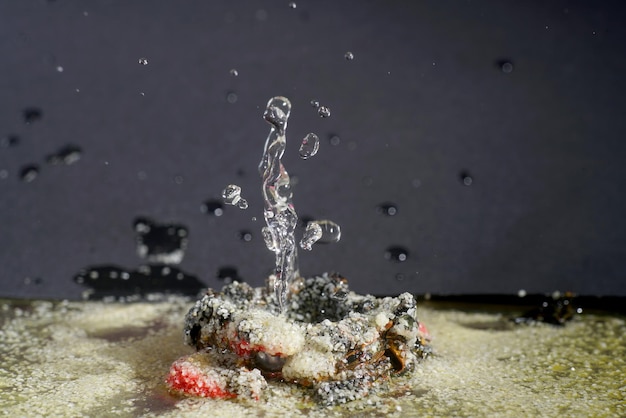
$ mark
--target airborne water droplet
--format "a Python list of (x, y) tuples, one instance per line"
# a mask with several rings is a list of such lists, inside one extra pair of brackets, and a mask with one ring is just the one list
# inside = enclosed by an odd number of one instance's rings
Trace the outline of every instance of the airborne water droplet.
[(319, 101), (315, 100), (311, 100), (310, 105), (311, 103), (311, 106), (315, 108), (319, 108), (320, 106), (320, 105)]
[(385, 251), (384, 257), (388, 260), (399, 263), (407, 260), (409, 254), (408, 250), (402, 247), (398, 246), (390, 246)]
[(144, 66), (148, 64), (148, 60), (146, 58), (142, 57), (143, 58), (139, 58), (138, 62), (140, 65), (144, 65)]
[(233, 68), (233, 69), (230, 70), (230, 75), (234, 77), (237, 77), (239, 75), (238, 70)]
[(297, 5), (295, 2), (291, 2), (290, 1), (289, 6), (291, 9), (296, 9)]
[(251, 232), (247, 230), (241, 230), (238, 235), (240, 240), (245, 242), (249, 242), (251, 241), (253, 237)]
[(338, 242), (341, 237), (341, 229), (339, 225), (332, 221), (328, 220), (316, 220), (311, 222), (319, 225), (322, 231), (322, 235), (317, 242), (320, 243), (329, 243)]
[(311, 251), (312, 245), (316, 242), (321, 238), (323, 234), (322, 227), (318, 223), (314, 222), (308, 222), (306, 229), (300, 242), (300, 247), (305, 250)]
[(319, 147), (319, 139), (317, 135), (313, 133), (309, 133), (302, 141), (299, 151), (300, 157), (303, 159), (307, 159), (313, 156), (315, 156), (318, 151)]
[(241, 195), (241, 189), (238, 185), (230, 184), (222, 191), (222, 197), (225, 204), (232, 205), (237, 205), (241, 198), (240, 193)]
[(331, 113), (329, 108), (325, 106), (320, 106), (318, 110), (318, 115), (323, 118), (327, 118), (330, 117)]
[(236, 206), (240, 209), (244, 210), (248, 208), (249, 205), (246, 199), (242, 198), (240, 198), (237, 203)]
[(348, 60), (350, 61), (354, 59), (354, 54), (352, 52), (348, 51), (347, 51), (344, 56), (346, 60)]

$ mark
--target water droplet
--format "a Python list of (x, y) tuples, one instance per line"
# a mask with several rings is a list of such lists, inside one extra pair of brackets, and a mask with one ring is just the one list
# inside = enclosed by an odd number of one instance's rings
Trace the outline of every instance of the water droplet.
[(41, 119), (43, 115), (43, 113), (41, 109), (36, 107), (28, 107), (23, 110), (23, 115), (24, 121), (26, 124), (30, 124)]
[(34, 165), (27, 165), (21, 168), (20, 173), (20, 179), (25, 182), (29, 183), (35, 180), (37, 177), (39, 173), (39, 168), (38, 166), (33, 164)]
[(249, 205), (246, 199), (242, 198), (240, 198), (236, 204), (236, 206), (240, 209), (244, 210), (248, 208), (249, 206)]
[(302, 238), (299, 244), (301, 248), (308, 251), (312, 251), (312, 245), (318, 241), (322, 237), (323, 233), (321, 226), (317, 223), (313, 222), (309, 222), (304, 233)]
[(328, 220), (315, 220), (310, 223), (314, 223), (320, 226), (322, 231), (322, 235), (317, 242), (321, 244), (328, 243), (338, 242), (341, 237), (341, 229), (339, 225), (332, 221)]
[(240, 240), (246, 242), (251, 242), (253, 237), (251, 232), (247, 230), (240, 230), (238, 234)]
[(387, 202), (379, 204), (376, 210), (380, 213), (387, 216), (394, 216), (397, 214), (398, 210), (397, 206), (395, 204), (388, 202)]
[(350, 61), (354, 59), (354, 54), (352, 52), (348, 51), (347, 51), (344, 56), (346, 60)]
[(309, 133), (302, 141), (299, 150), (300, 157), (303, 159), (307, 159), (313, 156), (315, 156), (318, 151), (319, 147), (319, 139), (317, 135), (313, 133)]
[(497, 68), (501, 70), (503, 73), (508, 74), (512, 73), (514, 69), (514, 65), (513, 62), (508, 59), (500, 59), (495, 62)]
[(261, 229), (263, 239), (266, 246), (270, 251), (275, 252), (278, 247), (278, 244), (275, 239), (270, 228), (266, 226)]
[(237, 206), (241, 209), (246, 209), (248, 206), (248, 202), (241, 197), (241, 189), (238, 185), (230, 184), (222, 191), (222, 197), (225, 204)]
[(237, 77), (239, 75), (238, 70), (233, 68), (233, 69), (230, 70), (230, 75), (234, 77)]
[(320, 106), (320, 105), (319, 101), (315, 100), (311, 100), (310, 102), (311, 106), (315, 108), (319, 108)]
[(402, 247), (398, 246), (391, 246), (386, 249), (384, 255), (385, 259), (398, 263), (406, 261), (408, 258), (409, 254), (408, 250)]
[(291, 2), (290, 1), (289, 6), (291, 9), (296, 9), (297, 6), (295, 2)]
[(323, 118), (327, 118), (330, 117), (331, 113), (329, 108), (325, 106), (320, 106), (318, 110), (318, 115)]
[(9, 173), (8, 172), (6, 169), (1, 169), (0, 172), (0, 180), (4, 180), (4, 179), (8, 178)]
[(238, 98), (237, 94), (234, 92), (231, 91), (227, 93), (226, 99), (228, 103), (233, 104), (237, 102)]
[(341, 143), (341, 139), (338, 135), (334, 134), (330, 134), (329, 137), (329, 143), (333, 146), (337, 146)]
[(462, 182), (465, 186), (471, 186), (473, 182), (473, 178), (472, 177), (468, 172), (464, 171), (462, 171), (459, 175), (459, 177)]
[(56, 68), (57, 72), (62, 73), (64, 70), (65, 69), (61, 66), (57, 66)]
[(201, 206), (201, 212), (214, 216), (218, 217), (223, 215), (224, 211), (223, 205), (219, 200), (211, 199), (204, 202)]
[(133, 223), (133, 227), (136, 233), (137, 252), (140, 257), (152, 262), (164, 264), (178, 264), (182, 261), (188, 242), (188, 232), (187, 228), (181, 225), (171, 224), (159, 224), (148, 218), (144, 217), (137, 217)]
[(522, 298), (526, 296), (527, 294), (526, 290), (524, 289), (519, 289), (517, 293), (518, 297)]
[(1, 138), (0, 139), (0, 148), (6, 148), (13, 147), (18, 145), (20, 141), (20, 137), (17, 135), (8, 135)]
[(148, 60), (146, 58), (142, 57), (143, 58), (139, 58), (138, 63), (141, 65), (148, 65)]
[(73, 164), (79, 160), (80, 160), (82, 154), (82, 150), (80, 147), (70, 144), (68, 144), (59, 149), (56, 153), (51, 154), (46, 157), (46, 162), (53, 165), (61, 165), (59, 164), (69, 165)]

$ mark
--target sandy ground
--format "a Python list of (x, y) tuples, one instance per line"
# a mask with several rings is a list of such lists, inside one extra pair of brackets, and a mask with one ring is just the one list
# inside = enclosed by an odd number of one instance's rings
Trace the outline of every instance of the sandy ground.
[(173, 298), (165, 302), (124, 304), (92, 302), (53, 303), (49, 302), (0, 301), (0, 416), (170, 416), (174, 417), (297, 416), (321, 417), (430, 416), (597, 416), (626, 416), (626, 323), (621, 317), (582, 315), (562, 328), (542, 325), (512, 327), (499, 313), (479, 313), (423, 308), (418, 309), (419, 319), (426, 323), (434, 338), (435, 355), (424, 361), (412, 375), (396, 378), (375, 396), (345, 405), (327, 408), (312, 403), (306, 391), (286, 384), (272, 383), (260, 401), (246, 401), (179, 398), (168, 393), (163, 380), (173, 360), (192, 351), (182, 343), (183, 317), (193, 302)]

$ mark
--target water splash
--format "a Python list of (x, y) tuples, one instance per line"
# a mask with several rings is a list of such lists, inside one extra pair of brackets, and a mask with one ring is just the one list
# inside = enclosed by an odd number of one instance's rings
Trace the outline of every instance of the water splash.
[(341, 237), (341, 230), (340, 226), (336, 223), (332, 221), (328, 220), (317, 220), (310, 222), (318, 225), (322, 231), (322, 235), (317, 242), (322, 243), (331, 243), (338, 242)]
[(264, 118), (271, 126), (270, 131), (265, 144), (263, 156), (259, 166), (259, 172), (263, 180), (264, 216), (267, 226), (262, 229), (262, 234), (267, 247), (276, 254), (274, 289), (281, 312), (286, 301), (289, 285), (299, 273), (297, 263), (297, 250), (295, 242), (294, 231), (297, 224), (297, 215), (292, 200), (290, 178), (281, 161), (286, 147), (286, 130), (291, 108), (291, 102), (286, 97), (275, 97), (269, 100), (264, 113)]
[(330, 117), (331, 113), (329, 108), (325, 106), (320, 106), (318, 109), (318, 115), (322, 118), (326, 118)]
[(223, 190), (222, 195), (225, 204), (236, 206), (241, 209), (248, 209), (248, 204), (247, 200), (241, 197), (241, 189), (238, 185), (230, 184)]
[(300, 242), (300, 247), (305, 250), (310, 251), (312, 250), (312, 245), (316, 242), (322, 237), (323, 233), (322, 228), (318, 223), (314, 222), (308, 222), (306, 229)]

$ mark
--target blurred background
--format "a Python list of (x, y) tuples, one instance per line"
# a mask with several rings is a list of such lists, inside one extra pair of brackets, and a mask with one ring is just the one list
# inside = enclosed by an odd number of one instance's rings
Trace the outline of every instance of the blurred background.
[[(341, 241), (300, 252), (300, 271), (305, 276), (334, 270), (347, 277), (353, 290), (386, 296), (401, 292), (459, 294), (571, 291), (585, 295), (626, 295), (625, 179), (626, 5), (620, 1), (448, 1), (444, 0), (344, 1), (131, 1), (2, 0), (0, 12), (0, 296), (79, 299), (89, 285), (102, 291), (130, 284), (137, 290), (149, 282), (154, 288), (216, 286), (235, 278), (259, 286), (274, 267), (274, 256), (265, 248), (261, 235), (263, 203), (258, 165), (270, 126), (261, 118), (267, 102), (272, 96), (286, 96), (293, 102), (283, 163), (292, 177), (295, 207), (302, 219), (329, 219), (341, 225)], [(250, 206), (244, 210), (221, 203), (221, 191), (230, 183), (239, 185)], [(303, 161), (298, 152), (300, 142), (310, 131), (321, 138), (318, 155)], [(330, 117), (321, 117), (312, 100), (329, 109)]]

